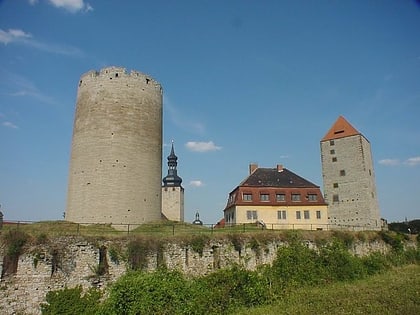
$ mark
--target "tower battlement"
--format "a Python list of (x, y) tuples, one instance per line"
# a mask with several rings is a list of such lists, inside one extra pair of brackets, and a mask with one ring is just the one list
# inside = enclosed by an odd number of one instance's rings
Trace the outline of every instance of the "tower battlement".
[(152, 88), (158, 90), (162, 93), (162, 88), (159, 82), (158, 82), (150, 76), (141, 72), (133, 70), (129, 72), (123, 67), (112, 66), (103, 68), (98, 71), (94, 70), (89, 71), (81, 75), (79, 83), (79, 87), (88, 86), (89, 82), (96, 81), (129, 80), (131, 84), (136, 86), (140, 86), (144, 88)]

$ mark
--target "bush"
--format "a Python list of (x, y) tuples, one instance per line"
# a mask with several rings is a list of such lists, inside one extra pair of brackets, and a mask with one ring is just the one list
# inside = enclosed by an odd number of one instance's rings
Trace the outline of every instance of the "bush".
[(43, 315), (72, 315), (76, 314), (85, 315), (90, 315), (95, 314), (98, 310), (98, 306), (101, 296), (100, 291), (92, 288), (82, 295), (82, 287), (79, 286), (75, 288), (66, 288), (62, 290), (48, 292), (46, 296), (46, 303), (41, 303), (41, 311)]
[(388, 269), (391, 265), (386, 256), (378, 252), (374, 252), (369, 255), (362, 258), (361, 259), (363, 265), (365, 270), (368, 275), (373, 275), (381, 272)]
[(319, 269), (316, 263), (317, 257), (317, 253), (309, 248), (305, 245), (299, 242), (293, 242), (288, 246), (284, 246), (279, 249), (277, 253), (277, 256), (272, 265), (269, 276), (274, 287), (282, 291), (287, 286), (291, 287), (306, 284), (315, 284), (320, 280)]
[(404, 249), (404, 245), (403, 241), (405, 238), (401, 233), (397, 233), (389, 231), (381, 231), (380, 234), (382, 239), (386, 244), (390, 245), (392, 249), (396, 252), (402, 252)]
[(270, 299), (268, 283), (267, 279), (260, 273), (256, 271), (247, 271), (235, 265), (233, 268), (220, 270), (209, 275), (197, 279), (194, 283), (195, 304), (194, 309), (199, 310), (198, 314), (226, 314), (239, 307), (250, 307), (264, 304)]
[(17, 257), (21, 254), (22, 254), (23, 247), (29, 239), (29, 235), (21, 231), (17, 230), (10, 230), (9, 232), (4, 235), (4, 241), (7, 246), (7, 248), (6, 255), (12, 257)]
[(340, 241), (336, 240), (331, 243), (319, 249), (318, 259), (317, 259), (319, 274), (323, 276), (327, 282), (336, 281), (353, 280), (363, 278), (366, 273), (361, 259), (352, 255), (347, 249), (347, 245)]
[(180, 272), (163, 269), (159, 269), (154, 272), (150, 273), (139, 271), (130, 272), (119, 279), (110, 289), (109, 297), (101, 309), (101, 314), (115, 315), (126, 314), (126, 315), (135, 314), (139, 315), (144, 314), (190, 314), (191, 292), (189, 283)]
[(206, 235), (197, 235), (195, 236), (194, 236), (190, 239), (189, 244), (193, 250), (194, 251), (199, 254), (200, 257), (202, 257), (204, 248), (207, 243), (208, 243), (209, 239), (210, 238)]

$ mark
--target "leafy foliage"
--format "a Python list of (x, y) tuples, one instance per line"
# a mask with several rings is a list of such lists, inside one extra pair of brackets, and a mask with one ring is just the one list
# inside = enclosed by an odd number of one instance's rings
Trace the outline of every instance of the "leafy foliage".
[(209, 239), (210, 238), (206, 235), (199, 235), (195, 236), (191, 236), (193, 237), (189, 240), (189, 244), (190, 244), (192, 249), (202, 257), (204, 248), (207, 243), (208, 243)]
[(109, 297), (102, 308), (101, 313), (109, 315), (113, 314), (117, 315), (124, 314), (190, 314), (191, 291), (189, 283), (180, 272), (163, 269), (158, 269), (157, 271), (150, 273), (139, 271), (130, 272), (122, 277), (111, 287)]
[[(179, 271), (171, 271), (165, 268), (160, 268), (153, 272), (146, 272), (137, 267), (116, 281), (109, 289), (109, 294), (105, 302), (99, 303), (99, 295), (94, 291), (82, 295), (81, 288), (50, 292), (47, 296), (47, 304), (42, 305), (43, 314), (99, 314), (103, 315), (180, 314), (228, 314), (240, 308), (249, 308), (269, 303), (274, 300), (284, 300), (302, 288), (318, 286), (324, 284), (359, 280), (384, 271), (391, 267), (405, 264), (420, 263), (420, 247), (392, 251), (388, 254), (374, 253), (365, 257), (354, 256), (348, 251), (349, 241), (342, 235), (331, 242), (321, 244), (316, 248), (312, 248), (300, 240), (298, 235), (293, 235), (289, 238), (288, 245), (278, 248), (277, 256), (272, 265), (262, 267), (255, 271), (249, 271), (237, 266), (227, 269), (221, 269), (207, 275), (195, 278), (187, 278)], [(143, 240), (136, 239), (131, 244), (131, 260), (134, 266), (133, 256), (149, 251), (151, 245)], [(260, 242), (256, 239), (251, 242), (251, 247), (259, 248)], [(242, 243), (242, 239), (234, 237), (234, 242), (238, 245)], [(90, 303), (93, 301), (99, 304), (96, 308)], [(200, 249), (202, 243), (197, 241), (197, 245)], [(395, 238), (392, 233), (390, 243)], [(84, 309), (77, 309), (82, 304)]]
[(83, 315), (91, 315), (96, 313), (98, 309), (98, 305), (101, 297), (100, 291), (93, 289), (88, 290), (85, 294), (82, 294), (82, 287), (79, 286), (75, 288), (66, 288), (62, 290), (48, 292), (46, 296), (46, 303), (41, 304), (41, 310), (43, 315), (72, 315), (76, 314)]

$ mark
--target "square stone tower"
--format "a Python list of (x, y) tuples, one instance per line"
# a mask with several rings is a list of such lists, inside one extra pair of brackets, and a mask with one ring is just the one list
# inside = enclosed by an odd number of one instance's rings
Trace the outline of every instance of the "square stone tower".
[(344, 117), (340, 116), (320, 142), (322, 169), (325, 199), (328, 204), (328, 215), (331, 228), (370, 230), (377, 230), (381, 229), (381, 221), (378, 201), (376, 191), (375, 179), (370, 142), (347, 121)]
[(173, 141), (170, 154), (167, 158), (168, 160), (168, 174), (163, 178), (162, 195), (162, 215), (166, 217), (168, 220), (175, 221), (184, 222), (184, 189), (181, 184), (182, 182), (182, 178), (178, 176), (177, 169), (177, 160), (178, 158), (175, 154)]

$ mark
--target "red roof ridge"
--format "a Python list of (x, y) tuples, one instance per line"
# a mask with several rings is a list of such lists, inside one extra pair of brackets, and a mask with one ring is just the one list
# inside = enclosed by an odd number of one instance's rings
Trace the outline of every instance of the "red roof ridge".
[(361, 135), (361, 133), (350, 124), (344, 117), (340, 115), (336, 121), (330, 129), (322, 139), (321, 141), (325, 141), (330, 140), (346, 137), (356, 135)]

